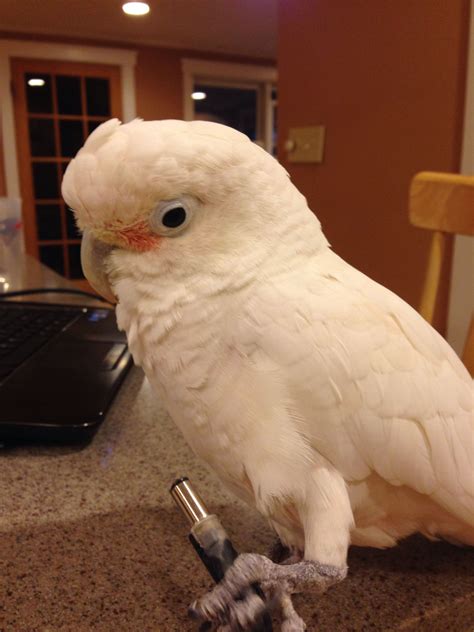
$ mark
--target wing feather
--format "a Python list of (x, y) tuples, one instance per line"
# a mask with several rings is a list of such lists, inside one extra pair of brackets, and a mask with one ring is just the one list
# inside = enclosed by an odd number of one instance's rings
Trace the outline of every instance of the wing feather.
[(278, 368), (305, 426), (308, 442), (337, 468), (348, 481), (361, 480), (374, 471), (393, 485), (405, 485), (432, 498), (453, 514), (474, 526), (474, 458), (473, 385), (472, 380), (452, 349), (412, 308), (391, 292), (349, 266), (329, 250), (311, 267), (264, 284), (248, 303), (235, 336), (236, 340), (246, 340)]

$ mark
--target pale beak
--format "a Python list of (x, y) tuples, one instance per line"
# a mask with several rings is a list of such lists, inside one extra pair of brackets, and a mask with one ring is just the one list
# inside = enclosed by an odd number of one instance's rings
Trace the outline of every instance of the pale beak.
[(81, 247), (81, 264), (85, 276), (93, 288), (108, 301), (116, 304), (117, 300), (112, 291), (106, 272), (106, 259), (114, 248), (114, 246), (105, 243), (97, 239), (87, 229), (83, 232)]

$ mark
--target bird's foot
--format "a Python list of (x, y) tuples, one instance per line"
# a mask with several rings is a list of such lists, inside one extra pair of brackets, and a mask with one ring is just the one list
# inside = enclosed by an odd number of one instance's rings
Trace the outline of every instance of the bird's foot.
[[(221, 582), (210, 592), (190, 606), (190, 614), (203, 621), (209, 621), (223, 631), (229, 632), (249, 630), (259, 621), (266, 610), (271, 611), (280, 606), (283, 618), (282, 629), (286, 632), (302, 632), (306, 626), (294, 609), (290, 597), (292, 593), (308, 589), (320, 595), (332, 585), (344, 579), (347, 573), (347, 567), (340, 568), (308, 560), (293, 564), (279, 565), (264, 556), (256, 554), (241, 554), (236, 559)], [(267, 598), (266, 604), (251, 588), (258, 584)]]

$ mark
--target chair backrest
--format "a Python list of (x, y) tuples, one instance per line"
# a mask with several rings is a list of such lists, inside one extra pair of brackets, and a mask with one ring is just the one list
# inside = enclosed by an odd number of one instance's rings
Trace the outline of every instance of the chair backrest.
[[(409, 195), (409, 220), (415, 226), (433, 231), (432, 241), (419, 311), (426, 320), (432, 324), (434, 319), (440, 292), (443, 270), (447, 259), (451, 256), (454, 234), (474, 235), (474, 176), (429, 172), (421, 172), (412, 179)], [(462, 358), (472, 375), (474, 375), (474, 318), (471, 318), (471, 325)], [(474, 269), (465, 272), (474, 276)]]

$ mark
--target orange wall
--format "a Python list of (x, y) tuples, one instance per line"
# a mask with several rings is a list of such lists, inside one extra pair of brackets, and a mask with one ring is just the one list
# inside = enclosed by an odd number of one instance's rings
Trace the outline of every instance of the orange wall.
[[(335, 251), (358, 268), (390, 288), (416, 306), (419, 299), (429, 239), (425, 233), (409, 226), (407, 218), (407, 193), (411, 177), (419, 170), (459, 171), (467, 48), (469, 0), (397, 0), (279, 0), (279, 154), (297, 187), (307, 196), (310, 206), (318, 216)], [(325, 162), (321, 165), (294, 165), (287, 163), (283, 145), (289, 127), (322, 123), (326, 128)]]

